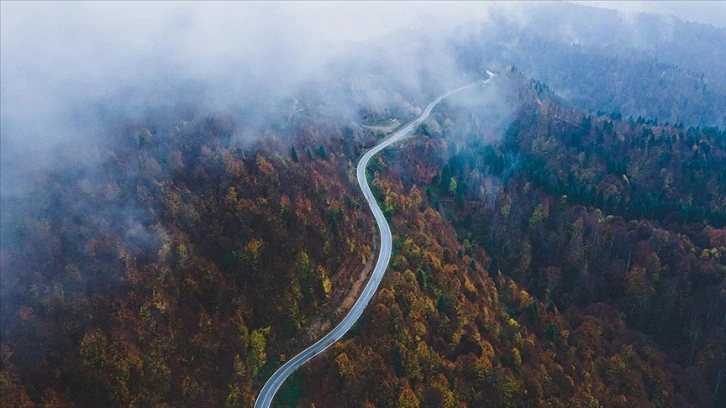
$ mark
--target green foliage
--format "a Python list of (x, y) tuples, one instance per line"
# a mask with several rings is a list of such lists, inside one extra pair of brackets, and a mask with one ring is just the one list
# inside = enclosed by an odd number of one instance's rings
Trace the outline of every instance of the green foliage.
[[(678, 391), (673, 380), (688, 369), (680, 363), (664, 365), (665, 356), (679, 355), (684, 365), (690, 358), (681, 346), (696, 347), (700, 323), (682, 334), (690, 310), (706, 317), (708, 307), (694, 300), (716, 290), (724, 277), (717, 274), (693, 279), (684, 270), (724, 268), (715, 264), (695, 266), (696, 258), (712, 263), (712, 249), (704, 252), (694, 242), (696, 235), (703, 246), (717, 229), (704, 225), (678, 226), (675, 232), (643, 217), (648, 213), (630, 215), (631, 223), (619, 216), (655, 190), (642, 176), (636, 176), (630, 151), (632, 138), (652, 138), (647, 144), (650, 155), (668, 145), (664, 130), (658, 138), (640, 128), (627, 132), (619, 122), (588, 115), (569, 117), (561, 110), (557, 113), (575, 126), (549, 129), (548, 141), (535, 140), (546, 127), (533, 115), (513, 126), (501, 146), (465, 146), (454, 149), (442, 142), (439, 147), (452, 154), (433, 179), (434, 188), (428, 188), (422, 208), (433, 203), (458, 230), (458, 238), (448, 238), (453, 232), (437, 224), (429, 209), (417, 224), (403, 214), (393, 213), (392, 222), (406, 232), (396, 239), (397, 256), (392, 265), (394, 271), (410, 271), (391, 275), (378, 309), (374, 320), (362, 320), (361, 334), (342, 346), (354, 364), (367, 364), (362, 350), (391, 350), (380, 354), (388, 370), (400, 383), (409, 380), (410, 355), (414, 355), (425, 378), (423, 384), (407, 382), (421, 404), (443, 405), (450, 399), (472, 406), (568, 405), (589, 406), (618, 406), (625, 399), (636, 405), (672, 403), (677, 398), (694, 398)], [(382, 199), (406, 191), (385, 175), (390, 169), (381, 169), (374, 178)], [(482, 178), (493, 177), (500, 186), (491, 202), (473, 192), (482, 190)], [(402, 173), (417, 171), (435, 161), (424, 155), (408, 155), (415, 158)], [(343, 387), (354, 396), (369, 380), (362, 378)], [(618, 153), (609, 164), (602, 157), (611, 143)], [(716, 381), (717, 370), (703, 371), (704, 384)], [(647, 351), (637, 344), (644, 338), (652, 339)], [(459, 203), (450, 199), (462, 191), (460, 186), (467, 186)], [(717, 196), (704, 194), (698, 199), (713, 200)], [(666, 159), (658, 165), (675, 169)], [(441, 371), (447, 379), (445, 385), (436, 374)], [(605, 145), (600, 150), (594, 142), (599, 138)], [(671, 378), (654, 385), (654, 378)], [(711, 142), (709, 154), (719, 153)], [(678, 285), (690, 280), (688, 290)], [(327, 394), (319, 400), (330, 401), (333, 396)], [(613, 379), (633, 378), (627, 383)], [(592, 202), (588, 209), (578, 204)], [(720, 192), (718, 182), (711, 187)]]
[(288, 378), (278, 392), (275, 398), (275, 403), (282, 407), (297, 407), (302, 394), (305, 381), (305, 374), (303, 370), (297, 370)]
[(266, 351), (267, 345), (267, 341), (266, 337), (270, 334), (270, 327), (268, 327), (252, 330), (250, 337), (250, 342), (249, 353), (247, 359), (247, 364), (253, 376), (256, 375), (259, 370), (267, 361), (267, 355)]
[(318, 148), (318, 157), (323, 160), (327, 160), (328, 157), (327, 152), (323, 144), (321, 144)]

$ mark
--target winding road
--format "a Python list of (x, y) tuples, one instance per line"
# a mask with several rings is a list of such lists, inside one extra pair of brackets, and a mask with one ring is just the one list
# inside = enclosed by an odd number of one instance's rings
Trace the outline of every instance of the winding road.
[(342, 337), (358, 320), (377, 289), (387, 268), (391, 256), (392, 244), (392, 236), (390, 227), (374, 197), (366, 178), (366, 168), (371, 158), (382, 150), (405, 137), (420, 125), (430, 114), (433, 108), (443, 99), (455, 93), (478, 84), (486, 84), (494, 77), (494, 73), (487, 71), (489, 78), (483, 81), (479, 81), (450, 91), (440, 96), (428, 105), (420, 116), (366, 152), (359, 161), (357, 167), (357, 180), (365, 198), (374, 216), (380, 232), (380, 250), (375, 267), (367, 284), (349, 312), (336, 327), (319, 340), (285, 363), (269, 378), (259, 394), (255, 404), (255, 408), (269, 408), (275, 395), (285, 380), (297, 369), (311, 359), (324, 351)]

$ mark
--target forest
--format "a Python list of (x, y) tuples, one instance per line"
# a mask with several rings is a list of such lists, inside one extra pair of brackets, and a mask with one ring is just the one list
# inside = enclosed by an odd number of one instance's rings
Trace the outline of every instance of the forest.
[[(346, 404), (339, 394), (379, 406), (718, 406), (724, 403), (723, 381), (726, 310), (725, 232), (723, 228), (724, 134), (717, 129), (668, 127), (651, 120), (618, 120), (618, 114), (595, 115), (564, 106), (541, 82), (511, 78), (519, 83), (525, 105), (499, 145), (488, 145), (470, 136), (479, 132), (486, 141), (486, 129), (473, 129), (466, 111), (442, 110), (436, 123), (424, 128), (423, 137), (388, 153), (388, 187), (384, 181), (381, 201), (393, 203), (394, 231), (400, 231), (387, 288), (380, 291), (359, 334), (338, 346), (336, 361), (315, 361), (298, 382), (314, 389), (302, 398), (304, 402)], [(371, 367), (368, 376), (395, 385), (382, 389), (352, 367)], [(407, 198), (421, 204), (415, 214), (408, 215)], [(332, 387), (318, 381), (319, 371), (327, 372)]]
[[(356, 179), (356, 166), (365, 152), (424, 113), (428, 104), (450, 91), (414, 132), (373, 157), (367, 168), (367, 180), (391, 228), (393, 251), (382, 282), (360, 318), (345, 336), (291, 375), (274, 398), (273, 407), (447, 407), (723, 408), (726, 398), (726, 24), (700, 23), (661, 13), (639, 13), (558, 2), (0, 2), (0, 407), (252, 407), (271, 374), (341, 322), (366, 285), (380, 251), (379, 230)], [(688, 2), (682, 8), (724, 10), (719, 2)], [(657, 10), (676, 2), (637, 2)]]
[[(346, 338), (292, 376), (275, 399), (278, 406), (455, 407), (471, 406), (704, 407), (726, 405), (726, 167), (726, 132), (718, 128), (669, 125), (650, 118), (623, 118), (621, 113), (585, 112), (566, 103), (545, 84), (511, 69), (499, 76), (523, 101), (501, 139), (491, 143), (493, 129), (472, 120), (470, 111), (444, 102), (412, 138), (384, 152), (369, 165), (369, 179), (394, 233), (394, 251), (384, 281), (361, 319)], [(109, 140), (71, 153), (97, 157), (97, 165), (76, 164), (38, 178), (30, 200), (3, 198), (0, 387), (1, 406), (252, 406), (261, 386), (276, 368), (338, 321), (373, 265), (377, 249), (375, 225), (356, 186), (354, 167), (363, 151), (385, 135), (368, 128), (314, 122), (302, 115), (287, 125), (264, 128), (264, 137), (244, 145), (234, 141), (236, 122), (228, 116), (172, 112), (110, 127)]]

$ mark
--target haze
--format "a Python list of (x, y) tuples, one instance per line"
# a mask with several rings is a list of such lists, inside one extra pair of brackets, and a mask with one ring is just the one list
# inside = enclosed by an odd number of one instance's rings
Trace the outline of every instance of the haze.
[(60, 143), (73, 143), (99, 131), (92, 123), (98, 118), (89, 113), (89, 105), (102, 102), (108, 114), (134, 115), (190, 96), (184, 94), (188, 88), (196, 104), (219, 108), (255, 101), (264, 87), (286, 92), (302, 79), (307, 79), (342, 52), (361, 52), (361, 44), (403, 27), (425, 26), (443, 28), (444, 24), (456, 23), (463, 16), (486, 15), (487, 6), (471, 4), (444, 7), (439, 3), (235, 3), (110, 3), (2, 2), (2, 51), (2, 170), (4, 185), (9, 186), (7, 175), (19, 169), (14, 163), (19, 156), (40, 166), (53, 159), (39, 154), (53, 149)]
[[(403, 92), (414, 102), (423, 104), (430, 93), (461, 84), (462, 73), (451, 48), (443, 39), (445, 33), (450, 38), (469, 22), (476, 22), (485, 32), (494, 13), (513, 24), (525, 25), (538, 19), (530, 3), (373, 2), (211, 3), (1, 2), (0, 146), (3, 195), (23, 184), (22, 174), (52, 167), (59, 161), (56, 151), (60, 145), (72, 146), (103, 134), (101, 123), (109, 118), (141, 117), (151, 109), (165, 109), (185, 102), (208, 110), (255, 109), (257, 120), (264, 121), (265, 113), (258, 109), (276, 95), (290, 95), (305, 80), (333, 110), (330, 115), (354, 115), (356, 104), (383, 104), (388, 91)], [(378, 76), (353, 80), (353, 91), (344, 92), (330, 84), (367, 64), (384, 68)], [(709, 13), (704, 10), (723, 8), (723, 4), (699, 3), (696, 8), (711, 21), (724, 13)], [(639, 2), (638, 7), (659, 11), (685, 9), (673, 2), (667, 6)], [(330, 72), (330, 64), (349, 63)], [(503, 65), (510, 63), (498, 55), (494, 60)], [(636, 7), (612, 4), (622, 9)]]

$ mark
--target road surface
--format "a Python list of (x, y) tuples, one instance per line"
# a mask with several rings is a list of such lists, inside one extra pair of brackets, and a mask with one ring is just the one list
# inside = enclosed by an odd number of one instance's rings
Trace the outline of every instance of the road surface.
[(485, 84), (493, 78), (494, 74), (488, 71), (489, 78), (483, 82), (479, 81), (448, 92), (438, 97), (426, 107), (422, 114), (403, 128), (381, 142), (365, 153), (358, 163), (357, 168), (357, 180), (365, 198), (374, 216), (380, 232), (380, 251), (375, 267), (368, 282), (357, 300), (351, 309), (338, 325), (319, 340), (288, 361), (275, 372), (266, 383), (259, 394), (255, 404), (255, 408), (269, 408), (276, 393), (287, 378), (297, 369), (311, 359), (324, 351), (342, 337), (358, 320), (377, 289), (387, 268), (390, 259), (392, 246), (392, 236), (390, 227), (376, 201), (367, 181), (366, 174), (366, 168), (371, 158), (383, 149), (405, 137), (426, 120), (435, 106), (443, 99), (455, 93), (478, 84)]

